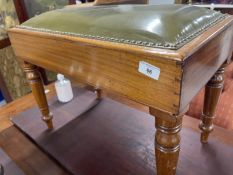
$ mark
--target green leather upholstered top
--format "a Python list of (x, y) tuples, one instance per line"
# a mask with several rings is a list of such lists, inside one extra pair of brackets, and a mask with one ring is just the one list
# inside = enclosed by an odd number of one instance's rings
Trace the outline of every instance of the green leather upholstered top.
[(179, 48), (216, 23), (224, 18), (226, 16), (219, 12), (199, 7), (182, 5), (120, 5), (116, 6), (101, 6), (81, 8), (78, 7), (61, 9), (45, 13), (37, 16), (17, 27), (26, 29), (64, 35), (68, 35), (108, 41), (149, 47), (160, 48), (177, 49)]

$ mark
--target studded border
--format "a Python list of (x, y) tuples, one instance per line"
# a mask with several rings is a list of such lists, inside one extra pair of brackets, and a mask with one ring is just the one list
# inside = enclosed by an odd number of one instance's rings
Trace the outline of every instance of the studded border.
[(107, 37), (90, 35), (86, 34), (82, 34), (70, 32), (55, 31), (53, 30), (42, 28), (36, 28), (28, 26), (20, 25), (16, 26), (16, 28), (24, 29), (28, 30), (33, 31), (43, 32), (57, 35), (57, 34), (61, 35), (65, 35), (77, 37), (93, 39), (97, 40), (108, 41), (118, 43), (134, 45), (147, 47), (156, 48), (169, 49), (176, 50), (178, 49), (199, 35), (205, 31), (210, 27), (227, 17), (228, 15), (220, 13), (221, 12), (217, 12), (214, 14), (218, 16), (214, 18), (200, 28), (201, 29), (196, 30), (189, 34), (177, 38), (175, 43), (169, 43), (149, 42), (145, 41), (133, 40), (119, 38)]

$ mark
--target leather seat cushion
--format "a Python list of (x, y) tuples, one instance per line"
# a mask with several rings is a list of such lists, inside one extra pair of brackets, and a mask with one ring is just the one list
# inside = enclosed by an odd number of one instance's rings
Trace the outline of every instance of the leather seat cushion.
[(81, 8), (77, 7), (71, 8), (65, 8), (45, 13), (37, 16), (31, 19), (19, 26), (21, 28), (32, 30), (72, 36), (88, 38), (135, 45), (158, 48), (178, 49), (179, 48), (222, 19), (226, 16), (219, 12), (203, 8), (186, 5), (117, 5), (115, 6), (100, 6)]

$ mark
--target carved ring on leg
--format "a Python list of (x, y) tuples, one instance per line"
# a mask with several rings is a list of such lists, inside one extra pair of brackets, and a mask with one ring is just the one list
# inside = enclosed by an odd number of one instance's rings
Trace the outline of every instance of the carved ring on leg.
[(43, 82), (42, 82), (39, 71), (38, 72), (37, 66), (34, 65), (26, 62), (24, 64), (24, 70), (26, 74), (27, 79), (30, 86), (35, 99), (42, 115), (42, 120), (46, 123), (48, 128), (51, 129), (53, 128), (52, 117), (53, 119), (52, 113), (50, 113), (46, 97), (44, 90)]
[(46, 123), (48, 128), (51, 129), (53, 129), (53, 125), (52, 118), (53, 120), (53, 115), (50, 111), (49, 113), (46, 117), (45, 114), (43, 117), (42, 115), (42, 120)]
[(174, 175), (176, 172), (180, 148), (180, 135), (179, 133), (181, 129), (182, 125), (181, 126), (182, 120), (182, 116), (181, 116), (179, 117), (178, 117), (176, 122), (169, 122), (157, 117), (155, 119), (156, 131), (155, 142), (156, 158), (157, 174), (160, 175)]
[(155, 125), (156, 129), (155, 140), (155, 151), (156, 161), (157, 175), (175, 175), (177, 167), (179, 155), (180, 147), (180, 133), (182, 126), (182, 119), (189, 106), (187, 106), (180, 114), (176, 115), (162, 111), (158, 110), (154, 108), (149, 108), (150, 112), (151, 115), (155, 116)]
[(203, 113), (201, 119), (201, 123), (200, 121), (199, 127), (201, 130), (201, 135), (200, 139), (202, 143), (207, 143), (208, 141), (209, 134), (212, 132), (214, 128), (213, 121), (215, 117), (215, 113), (216, 107), (218, 103), (223, 87), (224, 79), (224, 70), (227, 63), (224, 63), (211, 79), (210, 79), (205, 88), (205, 93), (204, 102)]
[(207, 116), (204, 114), (202, 114), (202, 118), (200, 124), (199, 123), (199, 127), (201, 130), (201, 135), (200, 139), (202, 143), (207, 143), (208, 141), (209, 134), (214, 130), (214, 128), (213, 121), (215, 117), (211, 117)]

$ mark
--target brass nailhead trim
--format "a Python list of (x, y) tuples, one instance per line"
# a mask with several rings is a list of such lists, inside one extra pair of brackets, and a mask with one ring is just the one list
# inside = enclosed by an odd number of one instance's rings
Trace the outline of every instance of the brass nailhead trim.
[(175, 43), (164, 43), (141, 41), (136, 40), (132, 40), (117, 38), (108, 37), (98, 36), (89, 35), (70, 32), (55, 31), (53, 30), (42, 28), (36, 28), (22, 25), (16, 26), (17, 28), (29, 30), (34, 31), (49, 33), (54, 34), (65, 35), (79, 37), (84, 38), (95, 39), (100, 40), (113, 42), (141, 46), (156, 48), (159, 48), (176, 50), (183, 46), (183, 45), (187, 43), (199, 35), (218, 22), (224, 19), (227, 15), (226, 14), (222, 14), (219, 12), (217, 12), (215, 13), (216, 17), (213, 17), (212, 20), (211, 20), (202, 27), (199, 29), (198, 29), (187, 35), (181, 36), (177, 38)]

